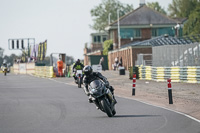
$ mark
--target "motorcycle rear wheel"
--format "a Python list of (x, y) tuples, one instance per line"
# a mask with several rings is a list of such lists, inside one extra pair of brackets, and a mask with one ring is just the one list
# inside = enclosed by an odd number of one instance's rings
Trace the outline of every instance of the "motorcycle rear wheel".
[(113, 116), (117, 113), (116, 112), (115, 107), (112, 112)]

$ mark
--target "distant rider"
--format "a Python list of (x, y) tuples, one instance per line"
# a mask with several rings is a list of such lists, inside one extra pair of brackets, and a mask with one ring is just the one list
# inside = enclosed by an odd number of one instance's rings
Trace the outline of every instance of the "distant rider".
[(77, 78), (75, 75), (76, 75), (76, 71), (79, 70), (83, 70), (84, 66), (80, 61), (80, 59), (77, 59), (76, 63), (73, 65), (73, 76), (76, 82)]
[[(87, 96), (89, 96), (89, 102), (91, 103), (93, 102), (88, 89), (88, 86), (91, 82), (95, 80), (99, 80), (99, 79), (103, 81), (104, 82), (106, 87), (109, 89), (110, 89), (110, 90), (114, 97), (114, 90), (114, 88), (108, 84), (110, 83), (108, 82), (106, 77), (104, 77), (101, 73), (97, 72), (93, 72), (93, 71), (92, 67), (87, 65), (87, 67), (86, 65), (83, 69), (84, 75), (83, 83), (84, 81), (84, 90)], [(115, 99), (116, 98), (114, 98), (115, 102), (116, 103), (117, 103)]]
[(7, 64), (5, 63), (3, 63), (1, 67), (1, 68), (3, 72), (6, 67), (7, 69)]

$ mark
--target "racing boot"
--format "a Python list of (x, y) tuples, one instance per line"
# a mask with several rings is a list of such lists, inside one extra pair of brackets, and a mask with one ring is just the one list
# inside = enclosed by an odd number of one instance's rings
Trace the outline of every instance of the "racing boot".
[(88, 101), (89, 103), (93, 103), (92, 96), (90, 94), (89, 97)]
[(88, 97), (90, 95), (89, 91), (87, 87), (83, 87), (85, 93)]
[(115, 105), (117, 102), (116, 98), (115, 100), (114, 92), (114, 88), (111, 86), (107, 87), (109, 88), (113, 96), (114, 102)]
[(75, 81), (76, 85), (78, 83), (77, 80), (77, 76), (76, 78), (74, 74), (73, 77)]

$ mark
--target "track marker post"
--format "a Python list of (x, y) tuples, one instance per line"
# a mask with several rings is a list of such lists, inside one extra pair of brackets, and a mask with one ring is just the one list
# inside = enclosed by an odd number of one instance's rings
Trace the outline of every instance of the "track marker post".
[(169, 104), (173, 104), (172, 91), (171, 79), (169, 79), (167, 80), (168, 84), (168, 94), (169, 100)]
[(132, 96), (136, 95), (135, 94), (136, 81), (136, 74), (133, 74), (133, 81), (132, 92)]

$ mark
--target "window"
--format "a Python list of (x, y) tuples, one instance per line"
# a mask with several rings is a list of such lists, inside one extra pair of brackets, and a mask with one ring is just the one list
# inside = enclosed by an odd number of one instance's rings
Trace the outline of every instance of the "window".
[(141, 30), (139, 29), (135, 29), (135, 36), (136, 38), (140, 38), (141, 36)]
[(154, 37), (158, 36), (158, 29), (154, 28), (153, 30), (152, 28), (152, 37)]
[(97, 42), (99, 42), (100, 44), (101, 40), (101, 36), (97, 36)]
[(103, 42), (107, 40), (107, 37), (105, 36), (103, 36)]
[(94, 43), (97, 42), (97, 39), (95, 35), (93, 38)]
[(125, 29), (120, 29), (120, 35), (122, 39), (131, 39), (129, 38), (133, 37), (133, 29), (130, 29), (126, 28), (128, 29), (123, 28)]

